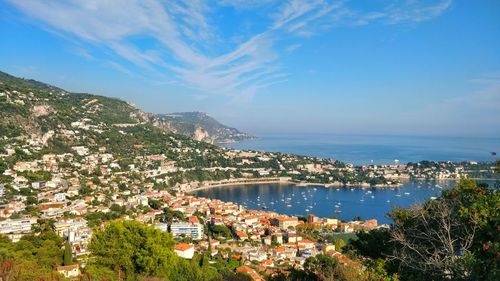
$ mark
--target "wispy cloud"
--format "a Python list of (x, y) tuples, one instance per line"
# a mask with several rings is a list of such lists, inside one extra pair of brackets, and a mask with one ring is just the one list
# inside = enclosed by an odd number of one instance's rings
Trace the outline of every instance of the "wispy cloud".
[[(277, 43), (282, 37), (299, 36), (312, 36), (319, 27), (331, 27), (338, 23), (367, 24), (373, 21), (384, 21), (389, 24), (405, 22), (419, 22), (431, 19), (443, 13), (451, 4), (451, 0), (447, 0), (437, 4), (423, 5), (416, 1), (409, 1), (384, 7), (379, 11), (364, 12), (355, 10), (347, 6), (344, 1), (307, 0), (273, 1), (222, 1), (217, 4), (199, 0), (182, 0), (162, 2), (150, 0), (71, 0), (67, 1), (47, 0), (7, 0), (29, 16), (56, 32), (74, 36), (82, 41), (107, 48), (120, 57), (140, 67), (162, 75), (168, 74), (185, 85), (199, 90), (203, 92), (251, 97), (260, 89), (287, 80), (286, 69), (280, 68), (279, 59), (282, 52), (290, 53), (300, 45), (298, 43), (279, 48)], [(224, 39), (212, 20), (219, 5), (230, 5), (236, 8), (255, 9), (273, 7), (275, 11), (270, 13), (268, 27), (250, 36), (238, 44), (231, 44), (231, 48), (221, 48), (220, 44), (212, 43), (222, 41), (221, 45), (228, 44), (228, 40)], [(125, 73), (131, 73), (122, 63), (106, 60), (105, 64), (112, 68)], [(81, 51), (80, 55), (86, 57), (88, 53)]]

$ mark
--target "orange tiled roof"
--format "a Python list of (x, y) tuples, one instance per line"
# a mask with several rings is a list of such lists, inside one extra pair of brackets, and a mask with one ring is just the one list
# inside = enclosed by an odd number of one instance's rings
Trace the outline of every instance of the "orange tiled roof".
[(185, 251), (190, 249), (194, 247), (193, 246), (186, 243), (180, 243), (175, 246), (175, 250), (181, 251)]

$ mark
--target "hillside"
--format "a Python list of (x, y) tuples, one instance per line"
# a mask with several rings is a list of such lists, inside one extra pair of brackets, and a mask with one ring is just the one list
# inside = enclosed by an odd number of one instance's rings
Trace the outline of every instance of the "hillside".
[(199, 112), (179, 112), (181, 113), (159, 114), (148, 114), (149, 121), (155, 126), (164, 130), (184, 135), (192, 138), (196, 140), (212, 143), (225, 143), (251, 139), (251, 136), (236, 129), (222, 124), (212, 117), (205, 113)]
[[(31, 170), (37, 171), (44, 162), (39, 160), (48, 154), (57, 154), (66, 168), (68, 174), (83, 170), (87, 173), (112, 168), (116, 172), (126, 172), (133, 171), (141, 174), (145, 177), (152, 177), (170, 187), (183, 186), (193, 188), (210, 181), (249, 178), (287, 177), (293, 180), (337, 185), (362, 183), (377, 184), (392, 183), (380, 174), (354, 170), (352, 166), (332, 160), (276, 153), (236, 151), (196, 140), (176, 133), (180, 131), (161, 128), (160, 124), (150, 123), (150, 116), (124, 101), (118, 99), (83, 93), (70, 93), (58, 88), (39, 82), (14, 77), (5, 73), (0, 73), (0, 156), (3, 168), (27, 165), (26, 161), (37, 167)], [(184, 113), (180, 123), (200, 122), (210, 131), (222, 128), (218, 122), (204, 114), (196, 113)], [(98, 162), (93, 165), (89, 165), (95, 158)], [(221, 126), (232, 133), (233, 129)], [(102, 157), (107, 160), (100, 162)]]

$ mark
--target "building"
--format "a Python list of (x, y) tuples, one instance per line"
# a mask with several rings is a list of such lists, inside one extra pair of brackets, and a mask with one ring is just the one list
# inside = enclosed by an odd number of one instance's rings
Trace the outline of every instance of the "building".
[(294, 217), (277, 217), (273, 219), (273, 224), (279, 226), (280, 228), (285, 230), (291, 227), (294, 227), (299, 224), (298, 218)]
[(60, 266), (56, 267), (56, 271), (63, 275), (66, 278), (76, 278), (80, 276), (80, 273), (79, 264), (73, 264), (75, 265)]
[(172, 223), (170, 226), (170, 231), (174, 237), (190, 237), (195, 240), (201, 240), (203, 237), (203, 226), (199, 223), (195, 223), (182, 222), (178, 223)]
[(164, 223), (156, 223), (155, 226), (156, 229), (158, 229), (163, 232), (167, 232), (168, 230), (168, 224)]
[(247, 266), (241, 266), (237, 268), (237, 272), (248, 274), (252, 279), (254, 281), (264, 281), (265, 279), (261, 276), (253, 269)]
[(307, 217), (307, 222), (310, 223), (315, 223), (319, 222), (319, 218), (316, 216), (312, 214), (309, 214)]
[(57, 234), (62, 237), (68, 237), (70, 236), (70, 232), (74, 232), (80, 229), (88, 227), (87, 226), (87, 222), (85, 219), (81, 218), (76, 218), (74, 219), (60, 220), (54, 223), (54, 229)]
[(33, 225), (37, 223), (37, 219), (32, 217), (27, 216), (22, 218), (16, 219), (7, 219), (3, 221), (0, 221), (0, 234), (4, 234), (10, 238), (13, 242), (17, 242), (25, 234), (30, 233)]
[(187, 259), (191, 259), (194, 255), (194, 246), (186, 243), (180, 243), (175, 246), (174, 251), (178, 256)]

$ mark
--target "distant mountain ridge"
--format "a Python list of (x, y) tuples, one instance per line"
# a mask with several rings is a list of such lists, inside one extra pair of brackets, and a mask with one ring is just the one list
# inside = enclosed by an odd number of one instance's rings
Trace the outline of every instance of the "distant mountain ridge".
[(235, 128), (224, 125), (206, 113), (200, 112), (178, 112), (180, 113), (158, 114), (148, 114), (148, 120), (155, 126), (163, 130), (184, 135), (199, 141), (203, 141), (211, 143), (223, 143), (234, 142), (254, 138), (246, 133), (241, 132)]

